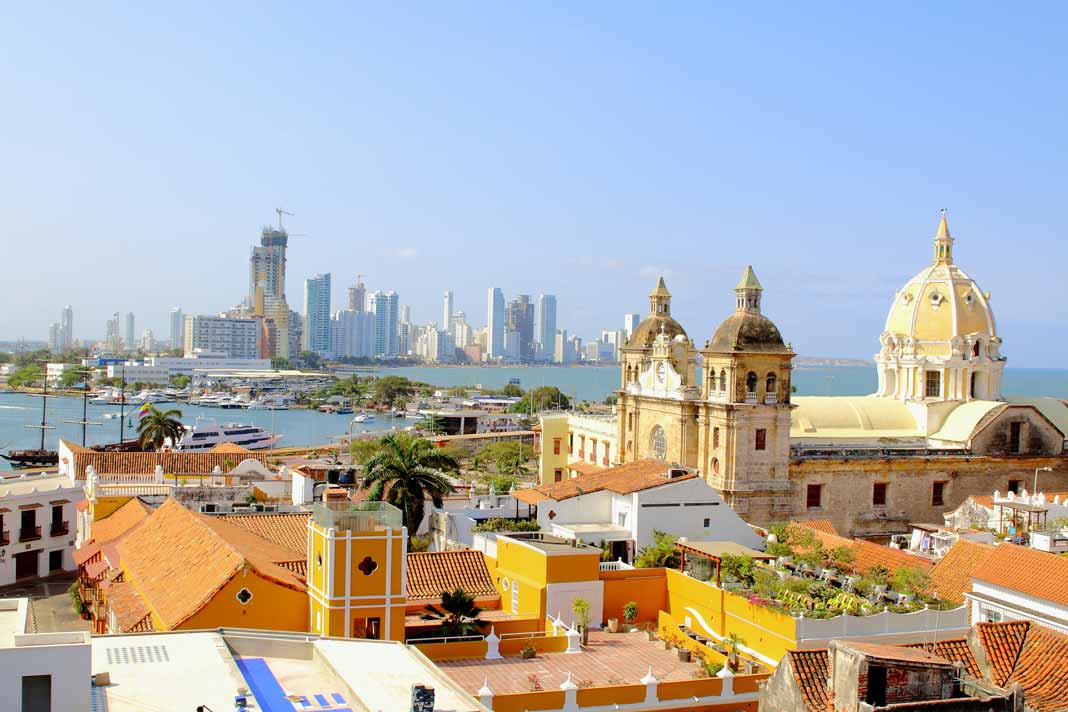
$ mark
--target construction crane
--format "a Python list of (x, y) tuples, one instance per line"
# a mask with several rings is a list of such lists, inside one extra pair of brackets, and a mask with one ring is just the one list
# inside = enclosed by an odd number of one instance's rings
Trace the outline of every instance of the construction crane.
[(294, 214), (286, 211), (280, 208), (275, 208), (275, 211), (278, 215), (279, 231), (284, 231), (283, 224), (282, 216), (284, 215), (293, 216)]

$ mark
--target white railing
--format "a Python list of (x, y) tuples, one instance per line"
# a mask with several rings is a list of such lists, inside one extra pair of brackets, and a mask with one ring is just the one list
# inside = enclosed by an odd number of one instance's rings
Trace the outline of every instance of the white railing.
[(600, 571), (610, 571), (633, 570), (635, 567), (619, 559), (615, 561), (603, 562), (599, 564)]
[(745, 404), (758, 404), (758, 394), (755, 392), (747, 392), (745, 398)]
[(946, 611), (927, 609), (911, 613), (895, 613), (884, 611), (868, 616), (853, 616), (844, 614), (833, 618), (821, 619), (798, 618), (796, 630), (796, 640), (810, 642), (814, 640), (820, 641), (840, 637), (851, 637), (911, 634), (936, 634), (943, 638), (948, 633), (960, 633), (969, 630), (968, 605)]
[(777, 394), (773, 393), (769, 393), (765, 395), (764, 403), (768, 405), (774, 405), (778, 403)]

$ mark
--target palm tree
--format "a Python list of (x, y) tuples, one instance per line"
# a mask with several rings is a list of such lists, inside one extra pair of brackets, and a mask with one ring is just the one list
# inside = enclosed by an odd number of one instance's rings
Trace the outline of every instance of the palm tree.
[(369, 489), (368, 500), (382, 500), (402, 510), (409, 537), (414, 536), (423, 518), (426, 498), (430, 498), (435, 507), (442, 507), (442, 498), (453, 489), (443, 472), (459, 472), (459, 466), (455, 459), (442, 453), (427, 440), (402, 433), (385, 435), (379, 442), (381, 449), (365, 463), (363, 487)]
[(149, 406), (149, 412), (142, 417), (138, 424), (138, 435), (140, 446), (144, 448), (150, 445), (157, 450), (161, 449), (168, 438), (175, 446), (184, 434), (184, 427), (180, 420), (182, 414), (180, 410), (174, 409), (162, 411), (153, 406)]
[(430, 605), (426, 606), (427, 612), (421, 617), (425, 620), (435, 620), (440, 621), (440, 632), (443, 637), (456, 637), (480, 634), (485, 622), (477, 618), (483, 610), (475, 605), (475, 597), (465, 592), (461, 587), (457, 587), (451, 593), (447, 591), (442, 592), (440, 608)]

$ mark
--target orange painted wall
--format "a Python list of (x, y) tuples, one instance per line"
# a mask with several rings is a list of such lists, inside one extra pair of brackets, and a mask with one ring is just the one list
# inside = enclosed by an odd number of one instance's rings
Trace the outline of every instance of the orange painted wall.
[(630, 601), (638, 602), (638, 616), (636, 623), (656, 622), (659, 611), (667, 608), (667, 592), (664, 568), (600, 572), (600, 577), (604, 582), (603, 608), (605, 621), (613, 616), (623, 622), (622, 607)]
[[(305, 592), (297, 591), (268, 580), (250, 570), (247, 575), (238, 573), (199, 611), (181, 625), (178, 629), (191, 630), (225, 627), (248, 628), (307, 632), (309, 616), (308, 610), (309, 598)], [(247, 604), (240, 604), (235, 595), (243, 588), (248, 588), (253, 595)]]
[(660, 682), (657, 688), (657, 694), (660, 700), (671, 699), (683, 699), (695, 697), (716, 696), (722, 694), (722, 680), (718, 678), (702, 678), (702, 679)]
[(533, 712), (543, 710), (559, 710), (564, 706), (565, 696), (563, 691), (558, 691), (546, 690), (548, 691), (496, 695), (493, 700), (493, 712)]
[(499, 646), (500, 653), (505, 657), (518, 656), (524, 647), (529, 643), (533, 643), (538, 653), (563, 653), (567, 648), (567, 640), (566, 636), (561, 635), (554, 637), (512, 638), (501, 640)]
[(438, 661), (468, 659), (484, 659), (487, 651), (487, 643), (483, 640), (475, 641), (462, 641), (447, 643), (437, 643), (415, 644), (416, 648), (431, 660)]
[(626, 685), (622, 686), (608, 686), (578, 689), (577, 694), (577, 702), (580, 708), (587, 707), (605, 707), (610, 709), (612, 705), (634, 704), (644, 702), (646, 691), (645, 685)]

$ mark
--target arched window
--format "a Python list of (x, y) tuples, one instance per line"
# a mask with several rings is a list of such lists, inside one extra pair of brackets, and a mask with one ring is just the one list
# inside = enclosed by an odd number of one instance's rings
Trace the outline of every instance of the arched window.
[(979, 357), (980, 349), (980, 342), (976, 341), (973, 346), (972, 351), (973, 356), (977, 358)]
[(666, 456), (666, 439), (664, 431), (662, 427), (658, 425), (653, 429), (651, 442), (652, 446), (652, 451), (656, 459), (663, 461)]
[(755, 393), (757, 389), (757, 384), (758, 378), (755, 372), (750, 371), (747, 375), (746, 382), (746, 387), (747, 393)]
[(766, 377), (766, 396), (771, 397), (775, 397), (777, 394), (777, 379), (775, 373), (768, 373)]
[(725, 369), (721, 369), (719, 379), (719, 390), (724, 393), (727, 389), (727, 375)]

